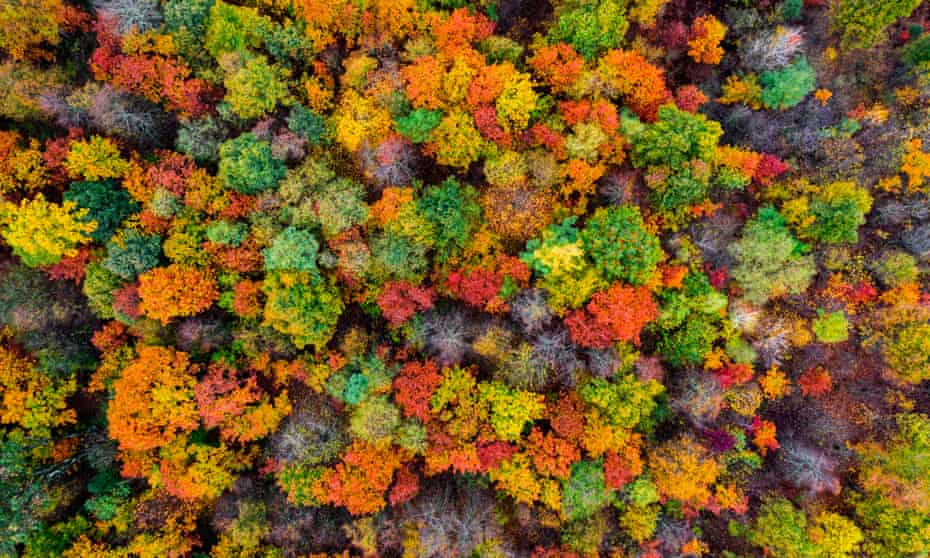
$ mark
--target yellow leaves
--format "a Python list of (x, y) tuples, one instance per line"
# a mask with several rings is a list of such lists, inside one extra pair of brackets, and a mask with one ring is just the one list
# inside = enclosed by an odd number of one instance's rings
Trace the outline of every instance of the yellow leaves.
[[(531, 504), (539, 499), (542, 491), (541, 479), (534, 473), (529, 456), (524, 453), (515, 454), (510, 460), (502, 462), (499, 467), (490, 471), (489, 476), (491, 480), (495, 482), (498, 488), (515, 499), (519, 503)], [(552, 499), (551, 494), (547, 494), (548, 499)]]
[(48, 180), (48, 174), (42, 154), (39, 150), (39, 143), (35, 139), (30, 140), (28, 147), (20, 147), (21, 135), (16, 132), (0, 132), (0, 194), (18, 190), (32, 192), (45, 186)]
[(97, 226), (95, 221), (82, 222), (78, 220), (87, 214), (86, 208), (75, 211), (76, 205), (72, 202), (67, 201), (60, 205), (47, 202), (42, 194), (38, 194), (34, 200), (23, 200), (18, 207), (8, 202), (0, 206), (0, 221), (4, 225), (0, 234), (24, 264), (33, 267), (55, 264), (63, 257), (77, 255), (77, 246), (90, 241), (89, 233), (93, 232)]
[(930, 154), (926, 153), (922, 151), (922, 141), (919, 139), (912, 139), (905, 144), (905, 153), (903, 156), (900, 171), (908, 177), (908, 189), (912, 192), (925, 192), (924, 184), (925, 180), (930, 174)]
[(816, 90), (813, 95), (815, 99), (819, 101), (822, 106), (826, 106), (829, 100), (832, 98), (833, 94), (830, 90), (822, 88)]
[(520, 72), (512, 74), (504, 83), (503, 91), (496, 101), (497, 114), (499, 123), (507, 130), (523, 130), (528, 124), (531, 113), (535, 110), (538, 97), (533, 88), (533, 83), (529, 74)]
[(718, 459), (708, 454), (707, 450), (693, 438), (685, 437), (667, 442), (657, 447), (651, 452), (648, 462), (654, 481), (661, 495), (667, 498), (691, 505), (699, 505), (707, 501), (711, 495), (710, 488), (724, 468)]
[(726, 33), (727, 27), (714, 16), (706, 15), (697, 18), (692, 25), (692, 38), (688, 42), (689, 49), (688, 54), (695, 62), (707, 64), (718, 64), (722, 59), (724, 52), (719, 45)]
[(371, 145), (375, 145), (390, 132), (392, 124), (390, 114), (384, 109), (378, 106), (371, 100), (360, 95), (355, 91), (350, 89), (345, 91), (334, 117), (336, 124), (336, 139), (350, 151), (356, 151), (366, 139)]
[[(50, 376), (34, 369), (30, 361), (19, 356), (8, 347), (0, 346), (0, 424), (16, 424), (30, 431), (34, 436), (50, 436), (52, 428), (76, 422), (75, 410), (67, 408), (67, 400), (76, 390), (76, 381), (73, 376), (57, 381)], [(6, 332), (0, 332), (0, 342), (8, 343)]]
[(751, 74), (743, 78), (734, 74), (729, 76), (722, 87), (722, 95), (717, 100), (722, 104), (732, 104), (741, 103), (746, 105), (753, 110), (758, 110), (762, 108), (762, 88), (758, 83), (756, 74)]
[(759, 382), (763, 395), (770, 400), (776, 400), (791, 393), (791, 383), (787, 376), (778, 367), (773, 365), (764, 375), (759, 378)]
[(71, 175), (93, 181), (108, 178), (119, 178), (129, 170), (129, 163), (121, 157), (119, 149), (111, 140), (98, 136), (94, 136), (87, 140), (76, 141), (71, 144), (71, 149), (64, 163), (65, 167)]

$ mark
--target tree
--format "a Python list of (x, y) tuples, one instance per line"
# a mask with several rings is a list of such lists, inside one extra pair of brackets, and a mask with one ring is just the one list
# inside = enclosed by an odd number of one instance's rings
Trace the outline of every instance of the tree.
[(432, 186), (425, 190), (417, 202), (417, 207), (422, 214), (434, 227), (434, 244), (439, 261), (446, 261), (465, 247), (476, 228), (481, 217), (481, 208), (477, 200), (477, 193), (471, 185), (462, 186), (452, 177), (437, 186)]
[(107, 244), (107, 254), (101, 264), (108, 271), (126, 280), (133, 280), (140, 274), (148, 271), (158, 266), (161, 254), (161, 237), (154, 235), (143, 235), (136, 231), (129, 230), (115, 236)]
[(759, 84), (763, 87), (761, 101), (767, 108), (783, 110), (796, 106), (815, 88), (816, 78), (814, 71), (803, 55), (798, 57), (789, 65), (781, 69), (762, 72), (759, 77)]
[(695, 62), (706, 64), (718, 64), (722, 59), (724, 52), (719, 45), (726, 33), (727, 27), (715, 17), (711, 15), (697, 17), (692, 23), (691, 30), (691, 37), (688, 42), (689, 49), (688, 54)]
[(119, 188), (117, 182), (111, 180), (90, 182), (73, 182), (63, 196), (64, 201), (73, 203), (77, 208), (87, 210), (82, 222), (96, 222), (96, 228), (89, 235), (97, 242), (107, 242), (125, 218), (138, 211), (139, 207), (131, 198), (129, 194), (125, 189)]
[(641, 285), (649, 281), (653, 275), (657, 265), (664, 257), (658, 238), (647, 231), (637, 206), (625, 205), (619, 207), (599, 208), (589, 220), (580, 235), (586, 252), (593, 260), (596, 268), (605, 279), (625, 281), (633, 285)]
[(142, 346), (137, 351), (137, 357), (123, 371), (121, 375), (114, 383), (114, 397), (107, 410), (110, 437), (119, 442), (121, 449), (128, 451), (148, 451), (167, 444), (178, 437), (187, 434), (199, 426), (199, 419), (194, 394), (196, 366), (190, 364), (187, 354), (170, 348), (154, 346)]
[(816, 267), (810, 255), (803, 255), (805, 247), (793, 237), (786, 227), (785, 219), (771, 207), (765, 207), (759, 211), (759, 215), (744, 226), (742, 238), (731, 245), (728, 250), (738, 262), (733, 271), (733, 276), (740, 284), (744, 292), (744, 297), (752, 303), (761, 304), (770, 298), (790, 294), (796, 294), (804, 291), (816, 273)]
[(267, 296), (264, 312), (264, 324), (290, 336), (294, 344), (299, 348), (311, 345), (318, 350), (323, 348), (329, 341), (335, 331), (335, 327), (344, 306), (338, 289), (330, 280), (321, 278), (306, 272), (272, 272), (266, 276), (262, 289)]
[(801, 238), (808, 238), (827, 243), (854, 243), (858, 241), (858, 228), (865, 223), (865, 215), (872, 209), (872, 197), (866, 189), (858, 186), (853, 182), (831, 182), (807, 197), (797, 197), (785, 203), (782, 212), (797, 229)]
[(287, 101), (289, 97), (287, 82), (291, 72), (276, 65), (269, 65), (265, 56), (249, 56), (240, 68), (228, 74), (224, 82), (227, 91), (225, 101), (229, 103), (231, 110), (240, 117), (244, 119), (258, 118), (274, 110), (278, 103)]
[(831, 13), (834, 24), (842, 33), (842, 46), (846, 49), (870, 48), (881, 42), (885, 37), (884, 32), (886, 28), (900, 18), (909, 16), (920, 4), (920, 0), (891, 0), (887, 2), (875, 3), (868, 0), (840, 0), (831, 4)]
[(220, 159), (218, 177), (227, 187), (245, 194), (256, 194), (274, 187), (285, 176), (286, 168), (283, 162), (272, 157), (270, 144), (260, 140), (251, 132), (247, 132), (234, 139), (229, 140), (221, 144), (219, 150)]
[(561, 507), (562, 512), (568, 520), (581, 520), (592, 516), (608, 505), (612, 498), (612, 494), (606, 484), (603, 465), (597, 461), (590, 461), (586, 460), (573, 464), (570, 478), (563, 483), (563, 489)]
[(317, 260), (319, 245), (314, 235), (308, 231), (292, 227), (288, 227), (274, 237), (271, 245), (261, 252), (264, 259), (264, 270), (269, 271), (285, 271), (318, 273)]
[(703, 114), (692, 114), (669, 104), (658, 109), (658, 120), (633, 137), (632, 162), (638, 168), (649, 166), (665, 166), (674, 171), (681, 168), (686, 163), (693, 160), (708, 162), (713, 160), (718, 142), (723, 132), (719, 122), (707, 119)]
[(389, 446), (380, 447), (361, 441), (356, 441), (348, 448), (341, 462), (325, 474), (324, 481), (327, 490), (326, 499), (333, 504), (343, 506), (353, 515), (365, 515), (379, 512), (386, 504), (384, 496), (393, 480), (395, 471), (399, 469), (405, 458), (405, 452)]
[(567, 4), (559, 10), (558, 19), (549, 31), (549, 40), (554, 43), (561, 41), (571, 44), (581, 55), (590, 60), (605, 50), (621, 46), (629, 24), (626, 15), (625, 3), (614, 0), (602, 0), (592, 3), (575, 5)]
[(18, 207), (6, 201), (0, 207), (0, 234), (24, 264), (33, 267), (50, 265), (58, 262), (63, 257), (75, 256), (78, 252), (77, 247), (92, 240), (90, 236), (97, 228), (96, 221), (86, 221), (87, 209), (79, 209), (74, 202), (66, 201), (59, 205), (47, 202), (41, 192), (33, 199), (23, 199)]
[[(586, 312), (578, 311), (570, 312), (565, 321), (575, 343), (585, 346), (597, 348), (607, 348), (618, 341), (639, 344), (641, 329), (659, 316), (658, 308), (649, 291), (643, 287), (630, 287), (617, 283), (604, 292), (595, 293), (588, 304)], [(592, 330), (596, 332), (603, 331), (603, 338), (599, 335), (590, 336)]]
[(849, 324), (844, 313), (840, 311), (827, 314), (822, 314), (812, 322), (812, 329), (819, 341), (826, 343), (832, 343), (843, 342), (847, 340), (849, 336)]
[(382, 292), (378, 296), (376, 301), (383, 315), (392, 327), (397, 327), (405, 322), (418, 312), (426, 311), (433, 306), (436, 296), (432, 288), (417, 286), (405, 281), (393, 281), (384, 285)]
[(219, 293), (214, 276), (209, 272), (177, 264), (172, 264), (166, 267), (157, 267), (138, 276), (139, 286), (139, 295), (141, 299), (140, 311), (166, 325), (175, 317), (193, 316), (209, 308), (218, 297)]
[(770, 555), (788, 558), (846, 558), (856, 556), (863, 538), (862, 532), (853, 522), (841, 515), (829, 512), (822, 512), (811, 521), (802, 510), (797, 510), (791, 502), (781, 497), (767, 499), (762, 505), (760, 512), (748, 537), (752, 543), (763, 548)]
[(598, 62), (597, 74), (604, 80), (608, 96), (612, 97), (620, 96), (639, 117), (649, 122), (655, 121), (658, 115), (659, 108), (671, 99), (671, 94), (666, 85), (664, 71), (659, 67), (652, 64), (643, 56), (636, 51), (610, 50)]
[(466, 168), (472, 163), (477, 161), (486, 148), (485, 142), (475, 125), (472, 118), (467, 114), (458, 110), (454, 110), (442, 118), (430, 135), (430, 141), (426, 148), (435, 155), (436, 163), (461, 168)]
[(710, 455), (704, 447), (691, 438), (685, 437), (661, 444), (650, 452), (647, 462), (653, 479), (660, 494), (666, 498), (679, 501), (687, 505), (699, 508), (711, 497), (710, 487), (723, 471), (723, 465), (717, 457)]
[(71, 148), (65, 161), (64, 166), (72, 176), (79, 177), (92, 181), (109, 178), (121, 178), (129, 169), (129, 163), (121, 158), (119, 149), (111, 140), (98, 136), (93, 136), (88, 140), (80, 140), (71, 142)]
[(65, 6), (61, 0), (13, 0), (0, 7), (0, 51), (7, 52), (15, 61), (30, 58), (52, 58), (42, 47), (46, 45), (56, 46), (59, 42), (59, 21)]

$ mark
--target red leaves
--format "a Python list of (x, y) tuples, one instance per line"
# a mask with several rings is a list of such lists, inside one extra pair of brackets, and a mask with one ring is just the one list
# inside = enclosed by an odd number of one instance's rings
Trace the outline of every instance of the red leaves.
[(747, 364), (729, 364), (715, 371), (715, 374), (719, 384), (725, 389), (733, 385), (738, 385), (743, 384), (749, 381), (753, 378), (753, 370), (751, 366)]
[(337, 464), (334, 470), (329, 471), (325, 479), (330, 503), (346, 507), (352, 515), (365, 515), (378, 512), (386, 506), (384, 494), (392, 482), (395, 471), (399, 468), (406, 457), (406, 452), (392, 447), (378, 447), (362, 441), (356, 441), (349, 448), (343, 458), (343, 462)]
[(548, 474), (556, 478), (565, 479), (570, 475), (572, 464), (580, 460), (581, 454), (577, 446), (565, 439), (549, 433), (543, 434), (539, 428), (534, 428), (527, 440), (528, 451), (535, 467), (539, 472)]
[(433, 307), (435, 299), (435, 293), (432, 288), (413, 285), (406, 281), (394, 281), (386, 284), (382, 292), (377, 299), (377, 303), (384, 316), (388, 321), (391, 327), (396, 327), (404, 323), (415, 314)]
[(422, 364), (416, 361), (405, 364), (400, 373), (393, 381), (394, 392), (394, 398), (407, 417), (415, 416), (425, 423), (431, 419), (429, 401), (432, 394), (442, 382), (442, 378), (436, 365), (433, 361), (427, 361)]
[(391, 488), (388, 496), (388, 500), (391, 505), (397, 505), (408, 501), (414, 497), (419, 491), (419, 477), (416, 473), (412, 471), (409, 464), (398, 470), (395, 476), (394, 484)]
[(816, 367), (808, 370), (799, 377), (798, 384), (804, 396), (818, 397), (828, 394), (832, 389), (832, 379), (828, 371), (820, 367)]
[(461, 300), (470, 305), (488, 312), (504, 312), (509, 310), (503, 290), (509, 278), (512, 287), (525, 287), (528, 283), (530, 275), (530, 269), (524, 263), (514, 257), (503, 255), (497, 258), (493, 265), (494, 271), (482, 268), (457, 270), (449, 273), (446, 283), (446, 287), (452, 296)]
[(762, 159), (756, 169), (753, 179), (758, 183), (764, 186), (768, 186), (779, 176), (790, 170), (790, 167), (775, 156), (770, 154), (763, 154)]
[(565, 320), (573, 341), (579, 345), (595, 348), (608, 348), (613, 342), (621, 341), (639, 344), (639, 334), (643, 327), (658, 317), (658, 307), (646, 287), (632, 287), (617, 283), (604, 292), (600, 292), (593, 295), (585, 310), (573, 310)]
[(121, 38), (112, 32), (112, 23), (102, 19), (95, 26), (99, 46), (90, 58), (90, 65), (97, 80), (109, 82), (114, 87), (143, 97), (153, 102), (166, 104), (167, 108), (184, 116), (198, 116), (206, 113), (211, 107), (211, 98), (216, 94), (207, 82), (198, 78), (190, 78), (191, 70), (181, 62), (157, 55), (139, 54), (123, 54)]

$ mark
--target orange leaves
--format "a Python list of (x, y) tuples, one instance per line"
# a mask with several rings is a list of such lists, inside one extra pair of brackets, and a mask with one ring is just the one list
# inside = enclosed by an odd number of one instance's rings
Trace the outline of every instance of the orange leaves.
[(442, 382), (442, 378), (435, 363), (431, 360), (424, 363), (410, 362), (405, 364), (400, 373), (393, 381), (394, 392), (394, 399), (402, 409), (406, 417), (414, 416), (425, 422), (430, 421), (430, 398), (435, 390)]
[(580, 450), (573, 444), (567, 440), (549, 433), (543, 434), (539, 428), (534, 428), (527, 440), (528, 452), (537, 471), (561, 479), (568, 478), (571, 472), (571, 465), (581, 459)]
[(186, 434), (198, 427), (199, 418), (194, 400), (195, 368), (190, 365), (186, 353), (163, 347), (145, 346), (138, 349), (138, 357), (124, 369), (122, 375), (114, 384), (115, 395), (108, 408), (108, 419), (110, 436), (119, 442), (121, 449), (131, 451), (146, 451), (164, 445), (180, 435)]
[(573, 340), (578, 344), (595, 348), (606, 348), (619, 341), (639, 343), (639, 334), (644, 326), (658, 317), (658, 308), (647, 287), (632, 287), (616, 283), (606, 291), (596, 293), (592, 297), (585, 310), (576, 310), (571, 312), (565, 321)]
[(666, 86), (663, 70), (652, 64), (638, 52), (619, 50), (611, 50), (601, 58), (597, 71), (605, 82), (608, 94), (622, 97), (632, 110), (645, 120), (651, 122), (656, 120), (659, 107), (671, 99), (671, 95)]
[(667, 442), (651, 451), (648, 461), (653, 478), (661, 496), (694, 506), (699, 506), (708, 500), (711, 496), (710, 488), (722, 470), (722, 465), (718, 459), (708, 454), (707, 450), (690, 436)]
[(719, 45), (726, 33), (727, 27), (715, 17), (710, 15), (695, 18), (691, 28), (691, 37), (688, 42), (689, 49), (688, 54), (695, 62), (707, 64), (717, 64), (721, 61), (724, 51)]
[(231, 441), (249, 442), (263, 437), (276, 430), (281, 421), (292, 410), (285, 391), (273, 399), (259, 387), (255, 375), (242, 378), (236, 369), (221, 362), (211, 364), (206, 375), (194, 388), (198, 409), (206, 427), (211, 428), (219, 427), (221, 436), (224, 440)]
[(408, 456), (407, 452), (398, 448), (375, 446), (363, 441), (356, 441), (348, 448), (341, 463), (337, 464), (334, 470), (328, 471), (324, 479), (325, 485), (328, 489), (327, 498), (330, 503), (346, 507), (354, 515), (364, 515), (378, 512), (385, 507), (384, 493), (391, 485), (394, 475)]
[(826, 395), (831, 391), (833, 386), (831, 377), (828, 371), (821, 367), (816, 367), (808, 370), (802, 374), (798, 380), (798, 384), (804, 396), (819, 397)]
[(566, 92), (574, 85), (581, 76), (584, 69), (584, 60), (574, 49), (571, 45), (562, 42), (539, 48), (527, 61), (531, 68), (546, 82), (551, 85), (554, 92)]
[(442, 64), (435, 56), (423, 56), (418, 58), (411, 64), (400, 69), (406, 83), (406, 94), (414, 108), (440, 109), (443, 105), (443, 100), (438, 96), (441, 90), (442, 78), (445, 72)]
[(776, 449), (780, 447), (776, 437), (777, 427), (772, 421), (762, 420), (757, 416), (753, 418), (752, 428), (754, 445), (758, 448), (763, 456), (770, 450)]
[(192, 316), (209, 308), (219, 295), (215, 279), (210, 272), (176, 264), (166, 267), (153, 269), (139, 276), (139, 295), (142, 301), (140, 309), (143, 313), (165, 325), (169, 323), (172, 318), (184, 316)]

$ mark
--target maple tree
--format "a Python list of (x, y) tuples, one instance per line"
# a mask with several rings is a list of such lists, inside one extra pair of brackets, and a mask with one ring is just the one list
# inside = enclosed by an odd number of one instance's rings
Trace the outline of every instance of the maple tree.
[(111, 436), (119, 442), (121, 449), (135, 452), (153, 450), (199, 427), (199, 419), (194, 394), (196, 365), (191, 364), (186, 353), (169, 348), (156, 346), (137, 347), (137, 356), (123, 371), (113, 385), (114, 397), (108, 408), (107, 414)]

